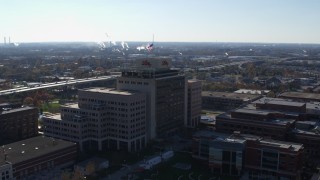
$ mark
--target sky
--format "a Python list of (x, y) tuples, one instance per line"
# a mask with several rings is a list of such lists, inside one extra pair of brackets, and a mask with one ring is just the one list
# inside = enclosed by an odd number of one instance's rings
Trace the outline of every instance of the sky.
[(168, 42), (249, 42), (282, 43), (320, 43), (320, 0), (0, 0), (0, 42), (3, 42), (3, 36), (10, 37), (13, 42), (56, 42), (79, 41), (142, 41), (151, 42), (154, 33), (155, 41)]

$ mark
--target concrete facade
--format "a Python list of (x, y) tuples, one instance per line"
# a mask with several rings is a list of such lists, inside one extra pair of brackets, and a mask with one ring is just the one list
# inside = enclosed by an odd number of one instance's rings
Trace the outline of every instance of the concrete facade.
[[(146, 94), (147, 98), (147, 135), (148, 139), (152, 139), (156, 138), (169, 136), (180, 129), (186, 121), (187, 115), (187, 82), (184, 75), (180, 75), (178, 71), (170, 69), (170, 63), (166, 66), (168, 59), (164, 58), (149, 58), (140, 62), (139, 69), (129, 69), (122, 72), (122, 76), (117, 79), (117, 89), (122, 90), (135, 90)], [(164, 65), (158, 66), (161, 61)], [(153, 67), (155, 63), (157, 66)]]
[(59, 138), (78, 143), (81, 150), (100, 150), (110, 149), (130, 151), (137, 151), (146, 146), (146, 99), (145, 94), (131, 91), (122, 91), (113, 89), (97, 88), (80, 90), (78, 94), (79, 98), (78, 104), (69, 104), (61, 107), (61, 115), (48, 116), (43, 118), (44, 127), (44, 134), (52, 137)]

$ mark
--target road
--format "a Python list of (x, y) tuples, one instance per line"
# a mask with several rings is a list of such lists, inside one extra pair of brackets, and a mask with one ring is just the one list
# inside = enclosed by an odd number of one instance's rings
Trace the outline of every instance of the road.
[(1, 90), (0, 92), (0, 96), (7, 95), (24, 92), (37, 90), (41, 89), (52, 88), (63, 86), (70, 85), (82, 84), (87, 83), (99, 81), (111, 80), (115, 79), (121, 75), (111, 75), (109, 76), (99, 76), (91, 78), (77, 79), (66, 81), (62, 81), (51, 83), (42, 84), (36, 87), (23, 87), (5, 90)]

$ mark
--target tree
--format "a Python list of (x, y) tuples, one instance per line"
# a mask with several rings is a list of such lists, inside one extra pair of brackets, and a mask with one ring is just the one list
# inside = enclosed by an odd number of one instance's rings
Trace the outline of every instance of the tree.
[(23, 102), (23, 104), (29, 106), (33, 106), (34, 105), (34, 101), (33, 98), (29, 97), (26, 97)]

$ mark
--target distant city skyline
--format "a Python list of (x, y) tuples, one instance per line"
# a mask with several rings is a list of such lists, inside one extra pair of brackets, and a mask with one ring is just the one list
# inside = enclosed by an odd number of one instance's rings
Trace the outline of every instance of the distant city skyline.
[(196, 1), (170, 0), (157, 1), (137, 0), (133, 1), (127, 0), (112, 1), (108, 0), (54, 0), (33, 0), (29, 1), (17, 0), (1, 0), (0, 13), (0, 43), (3, 43), (3, 37), (11, 38), (11, 42), (64, 42), (89, 41), (93, 42), (106, 41), (152, 41), (152, 35), (155, 34), (155, 41), (164, 42), (250, 42), (273, 43), (320, 43), (320, 26), (319, 22), (320, 16), (320, 0), (310, 0), (306, 1), (298, 0), (203, 0)]

